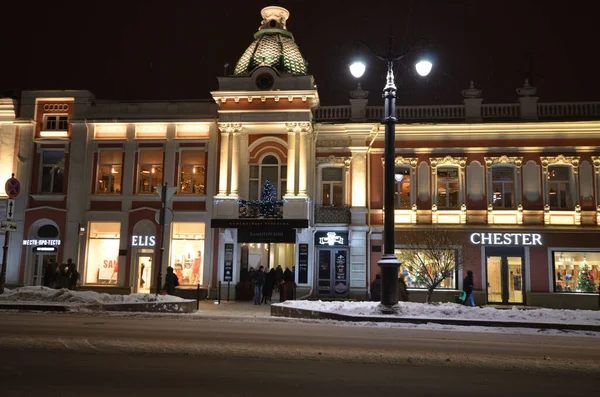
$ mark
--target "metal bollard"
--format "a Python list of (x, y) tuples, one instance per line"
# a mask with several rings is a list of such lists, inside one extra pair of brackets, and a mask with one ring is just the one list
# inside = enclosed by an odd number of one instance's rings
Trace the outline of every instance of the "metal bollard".
[(200, 294), (200, 284), (198, 284), (197, 287), (197, 292), (196, 296), (197, 304), (197, 310), (199, 310)]

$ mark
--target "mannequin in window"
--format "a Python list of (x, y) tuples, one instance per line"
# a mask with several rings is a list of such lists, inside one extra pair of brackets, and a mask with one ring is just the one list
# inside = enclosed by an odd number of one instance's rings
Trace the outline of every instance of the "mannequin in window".
[(197, 251), (197, 254), (194, 260), (194, 262), (192, 274), (192, 284), (196, 284), (197, 283), (199, 279), (199, 275), (200, 267), (202, 260), (202, 255), (201, 251)]

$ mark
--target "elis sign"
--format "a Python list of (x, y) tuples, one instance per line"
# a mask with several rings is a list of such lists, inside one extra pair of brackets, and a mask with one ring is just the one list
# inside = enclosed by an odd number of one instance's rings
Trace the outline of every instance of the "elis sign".
[(154, 247), (156, 243), (155, 240), (155, 236), (132, 236), (131, 245), (135, 247)]

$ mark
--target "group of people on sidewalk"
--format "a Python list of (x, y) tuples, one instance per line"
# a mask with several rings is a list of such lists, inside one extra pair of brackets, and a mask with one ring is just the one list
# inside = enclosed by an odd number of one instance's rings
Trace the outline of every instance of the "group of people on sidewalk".
[[(472, 293), (474, 289), (474, 281), (473, 272), (469, 270), (463, 281), (464, 300), (462, 304), (476, 307)], [(381, 275), (377, 274), (370, 286), (370, 299), (373, 301), (381, 301)], [(409, 294), (404, 274), (400, 274), (398, 281), (398, 295), (399, 301), (409, 301)]]
[(67, 263), (59, 264), (50, 259), (43, 265), (43, 286), (59, 289), (64, 288), (75, 290), (79, 281), (80, 275), (76, 267), (71, 258), (68, 258)]
[(266, 304), (272, 300), (272, 295), (274, 290), (281, 293), (283, 287), (286, 283), (294, 281), (294, 274), (287, 266), (285, 272), (279, 264), (276, 268), (272, 268), (267, 272), (265, 272), (265, 267), (261, 265), (256, 271), (251, 266), (248, 272), (248, 277), (252, 282), (254, 286), (254, 296), (253, 301), (255, 305)]

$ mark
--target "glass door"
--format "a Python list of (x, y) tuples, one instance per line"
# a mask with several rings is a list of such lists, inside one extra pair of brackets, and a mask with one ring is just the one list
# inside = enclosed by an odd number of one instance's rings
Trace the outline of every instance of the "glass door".
[(153, 256), (146, 254), (143, 255), (141, 254), (137, 256), (136, 266), (137, 265), (136, 275), (137, 275), (135, 284), (136, 292), (141, 293), (150, 293), (150, 288), (152, 284), (151, 280), (152, 270), (152, 262)]
[(513, 249), (495, 248), (486, 248), (486, 255), (487, 281), (487, 299), (488, 303), (506, 304), (524, 304), (524, 284), (523, 273), (524, 253), (522, 249), (518, 248)]
[(317, 296), (336, 298), (345, 298), (349, 296), (348, 249), (318, 249), (317, 254), (317, 273), (318, 277), (317, 282)]

